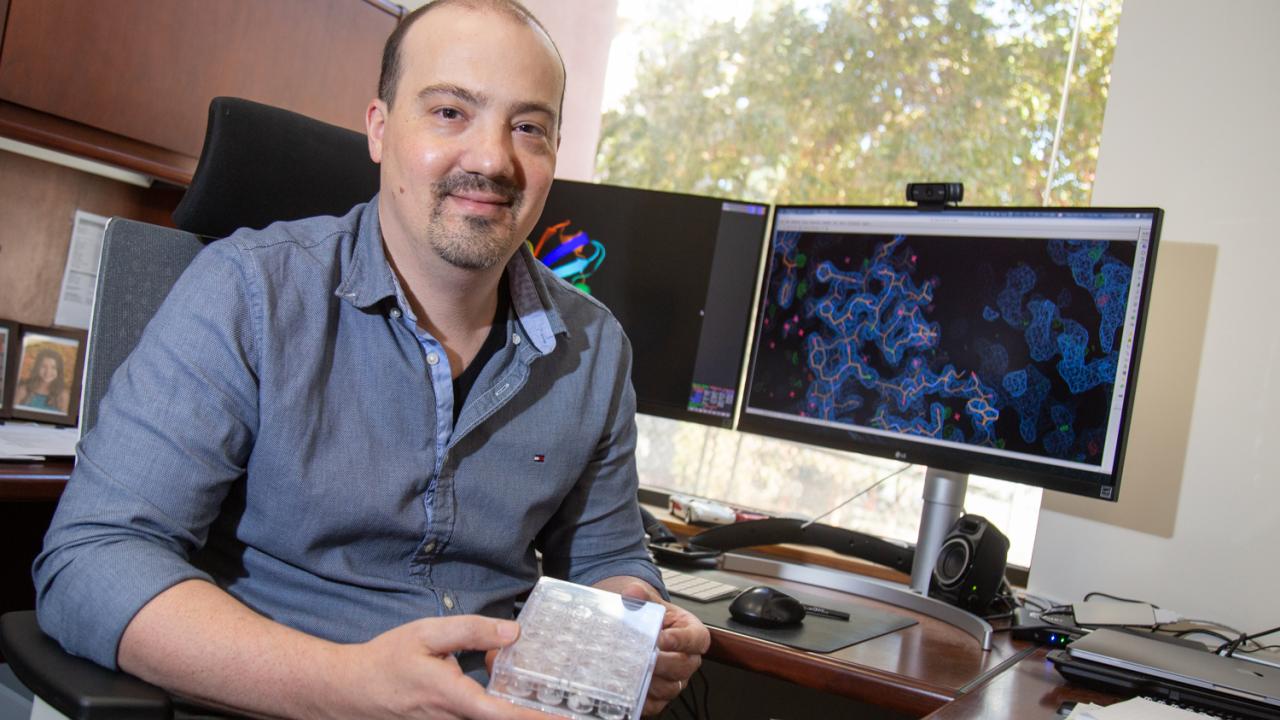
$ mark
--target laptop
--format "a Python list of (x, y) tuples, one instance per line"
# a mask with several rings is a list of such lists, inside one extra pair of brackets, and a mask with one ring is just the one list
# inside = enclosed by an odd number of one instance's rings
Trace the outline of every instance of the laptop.
[(1280, 668), (1251, 662), (1240, 658), (1220, 656), (1193, 646), (1155, 636), (1101, 628), (1072, 643), (1065, 652), (1073, 659), (1083, 660), (1206, 690), (1273, 707), (1280, 711)]

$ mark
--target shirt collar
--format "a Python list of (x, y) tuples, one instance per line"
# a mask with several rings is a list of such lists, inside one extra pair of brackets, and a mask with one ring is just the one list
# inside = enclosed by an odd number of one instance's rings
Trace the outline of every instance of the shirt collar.
[(534, 257), (530, 243), (524, 242), (519, 248), (507, 265), (512, 304), (517, 317), (527, 336), (537, 350), (544, 355), (548, 354), (556, 347), (555, 335), (567, 331), (557, 307), (546, 286), (546, 274), (539, 272), (541, 262)]
[(341, 280), (334, 294), (361, 309), (373, 306), (396, 294), (394, 277), (384, 252), (378, 210), (379, 195), (375, 195), (360, 211), (355, 230), (355, 242), (349, 262), (343, 269)]
[[(378, 211), (379, 196), (375, 195), (359, 213), (355, 244), (350, 261), (335, 292), (337, 296), (359, 308), (367, 308), (397, 295), (397, 283), (384, 251)], [(522, 244), (508, 263), (507, 270), (512, 306), (524, 332), (535, 348), (544, 355), (550, 353), (556, 346), (555, 334), (568, 331), (548, 290), (545, 275), (538, 270), (540, 263), (533, 255), (528, 242)]]

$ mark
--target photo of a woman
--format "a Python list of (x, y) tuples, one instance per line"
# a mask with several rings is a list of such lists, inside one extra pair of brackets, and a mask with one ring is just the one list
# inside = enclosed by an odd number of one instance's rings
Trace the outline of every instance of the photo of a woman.
[(84, 332), (55, 328), (34, 327), (22, 325), (20, 338), (14, 343), (9, 354), (9, 380), (10, 415), (15, 418), (55, 424), (74, 425), (78, 414), (85, 336)]
[(17, 408), (32, 411), (65, 414), (70, 402), (69, 384), (65, 378), (65, 364), (62, 354), (50, 348), (44, 348), (37, 352), (32, 370), (15, 388), (14, 403)]

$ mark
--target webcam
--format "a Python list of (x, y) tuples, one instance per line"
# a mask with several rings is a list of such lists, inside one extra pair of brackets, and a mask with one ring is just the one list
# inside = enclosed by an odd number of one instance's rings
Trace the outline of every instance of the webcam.
[(906, 189), (906, 200), (922, 205), (931, 205), (935, 206), (960, 202), (963, 198), (964, 191), (962, 183), (954, 182), (929, 182), (925, 183), (908, 183)]

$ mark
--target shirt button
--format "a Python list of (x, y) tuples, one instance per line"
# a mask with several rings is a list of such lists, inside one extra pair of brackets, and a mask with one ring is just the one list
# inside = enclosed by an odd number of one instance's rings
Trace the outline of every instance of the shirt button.
[(390, 311), (390, 316), (394, 319), (399, 319), (402, 313), (399, 308), (392, 308)]
[(424, 547), (424, 552), (429, 553), (433, 552), (435, 548), (436, 544), (434, 541), (429, 541)]
[(452, 610), (454, 607), (454, 602), (452, 597), (447, 594), (443, 596), (443, 604), (447, 610)]
[(518, 345), (521, 343), (521, 339), (519, 335), (517, 334), (513, 334), (512, 338), (512, 342), (514, 345)]
[(434, 366), (438, 364), (439, 360), (438, 354), (434, 352), (429, 352), (426, 358), (429, 365)]

